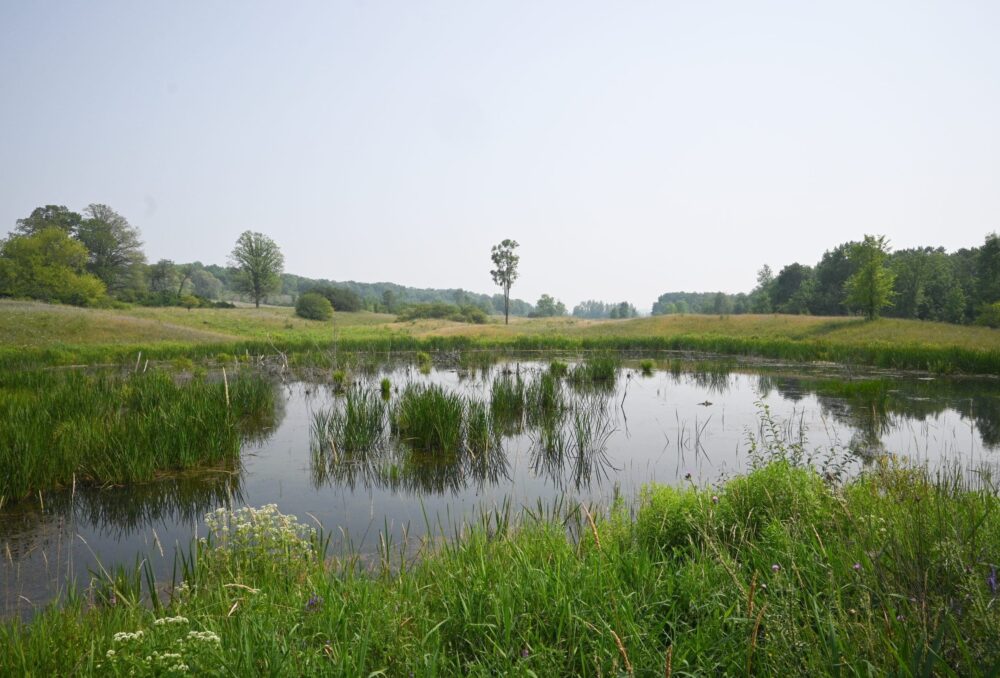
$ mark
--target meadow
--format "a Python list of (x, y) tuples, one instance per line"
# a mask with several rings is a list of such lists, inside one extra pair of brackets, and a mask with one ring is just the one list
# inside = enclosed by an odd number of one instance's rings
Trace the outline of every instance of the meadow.
[(80, 309), (29, 302), (1, 301), (0, 312), (0, 366), (124, 363), (141, 352), (150, 359), (211, 358), (219, 354), (299, 354), (301, 362), (323, 361), (322, 355), (334, 349), (383, 352), (485, 349), (508, 350), (685, 350), (796, 361), (823, 361), (943, 373), (1000, 374), (1000, 331), (989, 328), (895, 319), (866, 322), (859, 318), (770, 315), (717, 316), (679, 315), (621, 320), (584, 320), (572, 318), (515, 319), (507, 326), (493, 320), (483, 326), (436, 320), (395, 321), (395, 316), (367, 313), (336, 313), (331, 323), (296, 318), (291, 308), (277, 307), (225, 309), (134, 308), (121, 310)]

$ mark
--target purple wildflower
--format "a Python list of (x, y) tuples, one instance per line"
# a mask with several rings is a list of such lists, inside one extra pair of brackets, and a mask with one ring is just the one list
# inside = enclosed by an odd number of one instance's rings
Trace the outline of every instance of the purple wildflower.
[(523, 647), (521, 651), (521, 655), (522, 659), (526, 659), (528, 658), (530, 654), (529, 650), (526, 646), (524, 647)]
[(322, 597), (318, 596), (317, 594), (313, 594), (306, 603), (305, 607), (307, 611), (313, 611), (319, 608), (323, 601)]
[(997, 595), (998, 587), (997, 570), (996, 566), (991, 566), (991, 570), (986, 580), (987, 585), (993, 595)]
[(860, 563), (861, 562), (855, 562), (853, 566), (854, 571), (859, 572), (861, 571), (862, 567)]
[(717, 495), (713, 495), (711, 499), (713, 504), (718, 504), (719, 500), (719, 498)]
[(781, 570), (781, 566), (776, 563), (771, 566), (772, 571), (775, 573), (779, 572)]

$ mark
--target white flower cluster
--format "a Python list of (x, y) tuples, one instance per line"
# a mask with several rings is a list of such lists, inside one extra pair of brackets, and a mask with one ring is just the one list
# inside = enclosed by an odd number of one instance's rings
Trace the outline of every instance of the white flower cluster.
[(144, 636), (142, 629), (134, 632), (118, 632), (114, 634), (113, 639), (116, 642), (126, 642), (134, 640), (140, 640)]
[(221, 639), (216, 633), (209, 631), (190, 631), (187, 635), (187, 639), (191, 641), (221, 644)]
[(216, 547), (235, 553), (243, 552), (250, 556), (284, 554), (295, 557), (308, 557), (312, 551), (310, 540), (312, 529), (308, 526), (298, 522), (295, 516), (280, 513), (276, 504), (269, 504), (259, 508), (247, 507), (235, 510), (218, 509), (206, 515), (206, 523), (215, 540)]
[(177, 616), (175, 617), (169, 617), (159, 618), (153, 621), (154, 625), (158, 626), (176, 624), (187, 624), (189, 620), (185, 617), (181, 616)]

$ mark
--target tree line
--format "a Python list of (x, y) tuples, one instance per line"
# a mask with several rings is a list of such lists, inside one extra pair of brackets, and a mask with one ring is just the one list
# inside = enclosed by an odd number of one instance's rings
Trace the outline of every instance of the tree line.
[[(867, 236), (861, 242), (847, 242), (825, 251), (819, 262), (809, 265), (796, 262), (787, 265), (775, 274), (767, 264), (758, 271), (756, 285), (750, 293), (735, 294), (670, 292), (660, 295), (651, 309), (654, 315), (681, 313), (725, 314), (762, 313), (806, 314), (832, 316), (853, 314), (876, 315), (957, 323), (976, 323), (1000, 327), (1000, 237), (993, 232), (985, 237), (983, 245), (949, 252), (940, 247), (918, 247), (892, 251), (884, 237)], [(871, 313), (873, 303), (878, 309)]]

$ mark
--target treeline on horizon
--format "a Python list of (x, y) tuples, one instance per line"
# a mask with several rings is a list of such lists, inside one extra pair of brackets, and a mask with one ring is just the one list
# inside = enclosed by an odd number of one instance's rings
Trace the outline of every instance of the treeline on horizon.
[[(196, 262), (180, 263), (164, 258), (149, 264), (143, 251), (140, 231), (109, 206), (93, 203), (78, 213), (58, 204), (35, 208), (29, 216), (19, 220), (7, 238), (0, 239), (0, 297), (25, 298), (84, 306), (113, 306), (117, 304), (136, 304), (150, 306), (229, 307), (233, 301), (251, 301), (241, 284), (239, 268)], [(309, 278), (282, 272), (277, 290), (267, 295), (268, 304), (293, 306), (301, 293), (320, 292), (339, 311), (368, 311), (400, 314), (417, 306), (415, 316), (430, 310), (476, 308), (489, 315), (503, 312), (503, 294), (478, 294), (459, 289), (420, 289), (387, 282), (366, 283)], [(536, 313), (535, 306), (520, 299), (510, 299), (510, 314), (524, 317)]]
[[(983, 245), (949, 252), (940, 247), (925, 247), (896, 250), (889, 253), (885, 265), (892, 282), (889, 304), (880, 312), (884, 316), (956, 323), (975, 323), (996, 327), (1000, 326), (1000, 237), (994, 232), (985, 237)], [(858, 271), (858, 262), (850, 255), (859, 243), (848, 242), (826, 251), (816, 265), (807, 265), (796, 262), (784, 266), (776, 275), (767, 264), (758, 271), (757, 284), (750, 293), (729, 294), (723, 293), (668, 292), (661, 295), (652, 306), (652, 315), (682, 314), (687, 313), (720, 315), (754, 313), (808, 314), (828, 316), (853, 315), (859, 311), (848, 302), (847, 281)]]
[[(56, 204), (35, 208), (29, 216), (18, 220), (8, 237), (0, 240), (0, 297), (25, 298), (84, 306), (112, 306), (128, 304), (151, 306), (230, 307), (234, 301), (251, 301), (240, 268), (195, 262), (179, 263), (164, 258), (150, 264), (143, 251), (140, 231), (108, 205), (91, 204), (78, 213)], [(504, 295), (475, 293), (458, 288), (447, 289), (415, 288), (388, 282), (370, 283), (309, 278), (282, 271), (273, 290), (264, 295), (268, 304), (294, 306), (303, 293), (315, 292), (327, 299), (335, 310), (344, 312), (367, 311), (395, 314), (404, 319), (443, 318), (482, 323), (488, 315), (504, 314)], [(589, 300), (575, 306), (571, 315), (582, 318), (629, 318), (639, 315), (635, 307), (626, 301), (614, 303)], [(569, 315), (564, 304), (544, 293), (535, 304), (515, 298), (510, 299), (510, 315), (526, 317), (552, 317)]]

